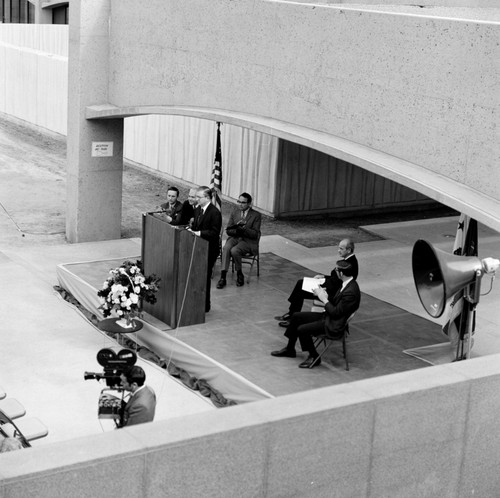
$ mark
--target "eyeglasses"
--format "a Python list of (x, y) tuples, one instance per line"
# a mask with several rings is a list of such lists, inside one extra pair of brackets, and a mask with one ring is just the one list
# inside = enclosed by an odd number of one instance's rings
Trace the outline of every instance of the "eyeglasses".
[(237, 203), (240, 204), (248, 204), (248, 202), (246, 201), (239, 201), (238, 199)]

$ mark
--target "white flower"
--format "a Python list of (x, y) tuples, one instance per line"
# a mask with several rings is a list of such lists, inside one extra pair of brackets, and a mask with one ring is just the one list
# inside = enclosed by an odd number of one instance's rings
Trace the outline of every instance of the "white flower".
[[(139, 300), (139, 296), (137, 294), (133, 293), (130, 296), (130, 302), (134, 304), (137, 304)], [(138, 292), (137, 289), (136, 292)]]

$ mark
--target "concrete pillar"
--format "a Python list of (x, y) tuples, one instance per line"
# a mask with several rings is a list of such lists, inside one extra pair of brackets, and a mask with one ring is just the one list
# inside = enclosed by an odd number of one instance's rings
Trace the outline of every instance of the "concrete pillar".
[(35, 24), (52, 24), (52, 8), (42, 8), (42, 0), (29, 0), (32, 5), (33, 5), (34, 9), (34, 20)]
[(75, 0), (71, 2), (69, 34), (69, 80), (67, 158), (67, 195), (66, 234), (69, 242), (79, 242), (114, 239), (120, 238), (121, 230), (122, 178), (123, 170), (123, 119), (100, 120), (90, 121), (85, 118), (86, 106), (108, 103), (108, 63), (109, 41), (108, 37), (110, 0)]

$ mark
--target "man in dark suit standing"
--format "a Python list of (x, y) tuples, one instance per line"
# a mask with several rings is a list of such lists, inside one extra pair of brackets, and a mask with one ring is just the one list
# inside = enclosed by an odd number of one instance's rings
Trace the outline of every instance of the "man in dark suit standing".
[(121, 386), (125, 391), (129, 391), (131, 394), (129, 399), (123, 408), (122, 423), (118, 427), (130, 426), (153, 421), (155, 413), (156, 403), (156, 397), (154, 391), (149, 387), (144, 384), (146, 377), (144, 370), (139, 366), (134, 366), (120, 375), (121, 382)]
[(208, 252), (207, 280), (206, 289), (206, 293), (205, 312), (209, 312), (211, 307), (210, 294), (212, 271), (219, 254), (219, 242), (222, 225), (222, 217), (220, 211), (211, 203), (212, 197), (212, 191), (208, 186), (203, 186), (198, 188), (196, 195), (198, 205), (194, 213), (194, 219), (193, 224), (190, 230), (196, 235), (208, 241), (209, 245)]
[[(304, 299), (315, 299), (315, 295), (309, 292), (303, 290), (303, 279), (299, 279), (296, 283), (294, 288), (288, 299), (290, 303), (289, 311), (283, 315), (277, 316), (274, 318), (280, 321), (279, 325), (285, 328), (289, 326), (291, 315), (302, 310)], [(341, 258), (347, 261), (352, 265), (353, 271), (353, 277), (356, 281), (358, 274), (358, 262), (354, 252), (355, 247), (354, 243), (351, 239), (347, 238), (340, 241), (338, 248), (338, 253)], [(337, 276), (334, 269), (329, 276), (317, 275), (314, 278), (320, 279), (325, 278), (325, 282), (321, 286), (326, 289), (329, 297), (333, 297), (340, 287), (342, 283)]]
[(250, 254), (254, 255), (258, 254), (258, 245), (260, 236), (261, 218), (261, 214), (251, 208), (252, 198), (250, 194), (246, 193), (242, 193), (239, 197), (238, 201), (238, 208), (231, 213), (226, 231), (229, 236), (222, 251), (222, 267), (220, 279), (216, 288), (221, 289), (227, 285), (226, 277), (230, 262), (230, 257), (232, 255), (237, 272), (237, 279), (236, 286), (244, 286), (244, 277), (242, 271), (242, 257), (246, 254)]
[(325, 309), (324, 313), (310, 312), (298, 312), (293, 314), (285, 334), (288, 339), (288, 343), (286, 347), (280, 350), (271, 352), (271, 356), (296, 358), (295, 345), (298, 338), (303, 351), (307, 351), (309, 355), (305, 361), (299, 364), (299, 368), (307, 368), (320, 365), (320, 359), (315, 362), (318, 354), (314, 346), (313, 336), (324, 334), (334, 339), (342, 337), (348, 318), (359, 308), (361, 295), (359, 287), (353, 276), (354, 268), (347, 260), (338, 260), (334, 271), (341, 282), (341, 286), (334, 296), (329, 297), (327, 290), (318, 286), (314, 291), (315, 296), (325, 304)]

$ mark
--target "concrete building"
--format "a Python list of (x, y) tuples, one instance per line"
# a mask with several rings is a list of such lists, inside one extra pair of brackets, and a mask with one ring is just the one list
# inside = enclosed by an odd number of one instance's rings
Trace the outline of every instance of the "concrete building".
[(0, 3), (0, 16), (3, 23), (27, 23), (31, 24), (35, 23), (50, 24), (68, 24), (69, 2), (63, 2), (56, 0), (49, 0), (45, 1), (39, 0), (2, 0)]
[[(288, 140), (331, 155), (395, 182), (467, 214), (500, 232), (500, 189), (498, 123), (500, 10), (487, 1), (429, 1), (417, 6), (394, 2), (389, 5), (318, 2), (151, 0), (138, 11), (131, 0), (84, 0), (71, 2), (70, 17), (68, 143), (68, 240), (74, 242), (120, 238), (122, 157), (125, 118), (151, 114), (177, 115), (220, 121)], [(314, 391), (238, 407), (199, 417), (195, 432), (180, 419), (170, 424), (155, 424), (53, 448), (49, 461), (39, 462), (41, 452), (31, 451), (28, 470), (16, 472), (9, 466), (9, 488), (0, 488), (7, 497), (13, 488), (20, 494), (102, 496), (165, 496), (165, 488), (174, 496), (495, 496), (500, 484), (496, 469), (499, 463), (497, 397), (490, 395), (500, 388), (500, 369), (496, 358), (488, 358)], [(196, 477), (181, 464), (186, 461), (196, 461)], [(408, 488), (409, 474), (419, 477)]]
[[(222, 193), (226, 198), (234, 200), (241, 191), (252, 191), (255, 195), (254, 206), (263, 212), (279, 217), (313, 215), (338, 215), (389, 210), (411, 209), (434, 206), (438, 203), (411, 189), (345, 161), (274, 136), (228, 124), (222, 128), (223, 138), (224, 178)], [(213, 156), (214, 122), (196, 118), (151, 114), (140, 117), (131, 117), (125, 120), (124, 133), (124, 157), (128, 160), (185, 182), (207, 183), (207, 160)], [(68, 5), (44, 1), (42, 4), (27, 4), (33, 19), (47, 23), (67, 23)], [(27, 73), (37, 71), (46, 64), (50, 54), (43, 55), (44, 47), (26, 47), (22, 39), (16, 38), (20, 50), (37, 50), (38, 66), (32, 65), (23, 58), (19, 63)], [(51, 122), (39, 123), (53, 131), (66, 133), (66, 106), (51, 109)], [(64, 103), (67, 98), (67, 79), (51, 76), (50, 91)], [(67, 57), (67, 47), (58, 47), (53, 55)], [(54, 36), (53, 29), (44, 29), (46, 36)], [(23, 108), (24, 96), (20, 95), (19, 107)], [(22, 111), (17, 108), (18, 117), (25, 118)], [(28, 77), (36, 84), (37, 74)]]

